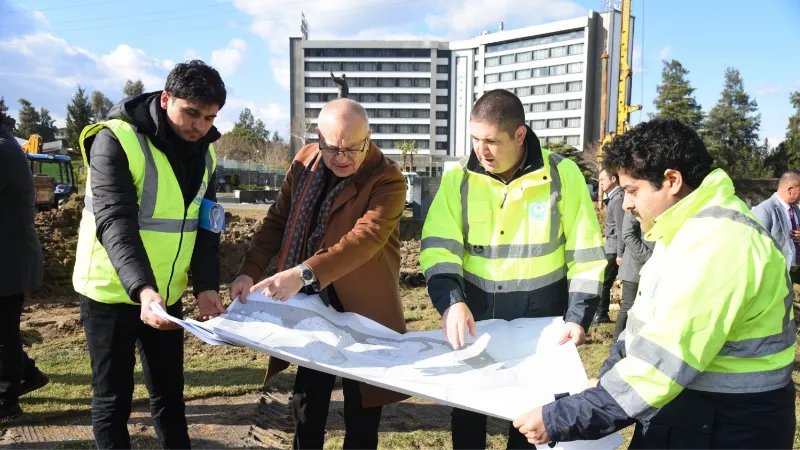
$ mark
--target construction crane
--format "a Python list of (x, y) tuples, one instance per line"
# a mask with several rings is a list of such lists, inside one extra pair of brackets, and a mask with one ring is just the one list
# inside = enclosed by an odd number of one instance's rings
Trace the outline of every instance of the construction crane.
[[(601, 56), (602, 62), (602, 82), (601, 137), (596, 158), (599, 164), (603, 161), (604, 148), (611, 144), (615, 136), (624, 134), (630, 127), (630, 113), (641, 109), (642, 105), (630, 105), (628, 99), (628, 88), (633, 75), (629, 62), (629, 40), (630, 32), (631, 0), (622, 0), (619, 6), (606, 2), (614, 10), (619, 10), (621, 14), (619, 49), (619, 72), (616, 115), (617, 120), (615, 132), (607, 132), (608, 93), (608, 53), (605, 49)], [(602, 206), (602, 190), (598, 190), (598, 204)]]
[(615, 135), (621, 135), (630, 128), (630, 113), (641, 109), (642, 105), (629, 105), (628, 100), (628, 89), (632, 76), (632, 72), (629, 62), (629, 47), (631, 4), (631, 0), (622, 0), (620, 10), (622, 17), (619, 48), (620, 55), (619, 60), (619, 72), (616, 115), (617, 121), (615, 132), (607, 132), (607, 122), (608, 96), (607, 92), (608, 60), (608, 54), (605, 50), (601, 57), (603, 62), (603, 81), (602, 100), (603, 108), (601, 114), (601, 144), (598, 153), (598, 162), (602, 161), (602, 148), (613, 140)]

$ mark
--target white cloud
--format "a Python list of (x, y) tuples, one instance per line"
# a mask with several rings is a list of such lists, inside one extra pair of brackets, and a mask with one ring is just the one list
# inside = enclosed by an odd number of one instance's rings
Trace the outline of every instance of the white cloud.
[(490, 2), (483, 0), (441, 0), (436, 4), (444, 10), (437, 14), (430, 14), (424, 19), (430, 29), (436, 30), (444, 28), (459, 34), (467, 33), (485, 27), (496, 27), (500, 22), (512, 19), (531, 25), (554, 20), (578, 17), (585, 13), (585, 9), (569, 0), (497, 0)]
[(282, 105), (275, 103), (269, 103), (265, 105), (260, 105), (251, 100), (247, 100), (240, 98), (230, 98), (229, 96), (223, 109), (215, 121), (215, 126), (223, 133), (232, 129), (234, 124), (238, 119), (240, 112), (245, 108), (249, 108), (255, 119), (261, 119), (264, 123), (266, 128), (272, 133), (276, 131), (285, 138), (289, 125), (289, 111)]
[(290, 89), (290, 70), (288, 57), (273, 57), (269, 59), (269, 64), (272, 70), (273, 76), (276, 82), (285, 89)]
[(48, 20), (45, 16), (41, 11), (34, 11), (33, 10), (32, 15), (36, 21), (48, 28), (52, 27), (51, 26)]
[(244, 53), (247, 48), (247, 44), (244, 40), (238, 39), (234, 39), (229, 42), (226, 47), (212, 51), (211, 60), (211, 65), (215, 67), (223, 76), (231, 76), (237, 71), (244, 58)]
[(767, 136), (766, 139), (768, 139), (770, 148), (773, 149), (776, 147), (785, 140), (785, 136)]
[(634, 77), (641, 75), (647, 72), (647, 69), (644, 65), (644, 61), (642, 55), (642, 50), (640, 44), (634, 42), (632, 54), (631, 59), (629, 62)]
[(762, 97), (763, 96), (769, 96), (777, 94), (783, 91), (783, 85), (770, 85), (772, 86), (767, 86), (756, 90), (755, 92), (756, 96)]
[(669, 57), (671, 52), (671, 48), (669, 47), (664, 47), (658, 52), (658, 56), (659, 60), (667, 60)]
[(800, 80), (797, 80), (796, 82), (796, 86), (800, 88)]
[[(14, 37), (0, 42), (0, 58), (4, 63), (0, 70), (0, 76), (12, 79), (36, 92), (51, 90), (74, 89), (80, 82), (88, 91), (91, 86), (95, 89), (105, 90), (112, 98), (116, 92), (120, 92), (126, 79), (141, 79), (147, 89), (156, 89), (162, 86), (166, 74), (161, 61), (149, 56), (143, 51), (122, 43), (108, 53), (99, 55), (69, 43), (48, 33), (38, 33)], [(33, 71), (22, 70), (27, 67), (36, 67)]]
[(162, 61), (162, 67), (167, 70), (172, 70), (176, 64), (175, 61), (168, 59)]

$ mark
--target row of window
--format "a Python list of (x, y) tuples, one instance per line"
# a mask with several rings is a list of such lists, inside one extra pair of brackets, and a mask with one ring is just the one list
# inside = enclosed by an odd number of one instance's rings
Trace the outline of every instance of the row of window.
[[(349, 98), (362, 103), (430, 103), (430, 94), (400, 94), (350, 93)], [(338, 97), (338, 93), (305, 93), (305, 102), (330, 102)], [(437, 101), (438, 104), (438, 96)]]
[(570, 136), (556, 136), (540, 137), (540, 143), (560, 143), (572, 146), (578, 148), (581, 144), (580, 140), (580, 136), (574, 135)]
[(579, 117), (574, 118), (566, 118), (533, 120), (529, 121), (529, 125), (533, 130), (546, 129), (576, 128), (579, 128), (581, 121)]
[[(397, 87), (408, 88), (429, 88), (431, 85), (430, 78), (348, 78), (348, 85), (351, 87), (380, 87), (393, 88)], [(335, 87), (337, 86), (332, 78), (328, 78), (306, 77), (305, 82), (305, 87)]]
[[(368, 108), (366, 111), (369, 118), (401, 118), (405, 119), (418, 118), (430, 118), (430, 109), (378, 109)], [(305, 111), (306, 117), (311, 118), (317, 118), (322, 110), (318, 108), (306, 108)], [(447, 112), (437, 112), (436, 117), (439, 119), (447, 119)], [(440, 113), (443, 114), (440, 118)]]
[(485, 67), (492, 67), (511, 64), (561, 57), (580, 54), (584, 53), (584, 43), (579, 43), (566, 46), (554, 47), (555, 48), (537, 50), (505, 55), (497, 57), (486, 58)]
[(522, 104), (526, 112), (531, 112), (536, 113), (552, 111), (573, 110), (577, 110), (581, 108), (582, 103), (581, 99), (573, 99), (575, 100), (558, 101), (534, 103), (530, 103)]
[[(397, 148), (396, 143), (399, 141), (392, 140), (380, 139), (376, 139), (371, 141), (377, 146), (382, 149), (390, 149)], [(406, 142), (413, 142), (418, 149), (429, 149), (429, 140), (406, 140)]]
[(580, 39), (584, 38), (585, 33), (584, 30), (579, 30), (570, 32), (519, 40), (500, 44), (491, 45), (487, 45), (486, 49), (486, 53), (491, 53), (528, 47), (566, 41), (567, 40)]
[(395, 124), (370, 124), (370, 128), (374, 133), (391, 134), (428, 134), (430, 131), (430, 126), (428, 125)]
[(582, 73), (582, 62), (535, 68), (531, 69), (524, 69), (512, 71), (485, 75), (484, 80), (486, 84), (543, 77), (578, 73)]
[[(348, 85), (351, 87), (380, 87), (393, 88), (397, 87), (406, 88), (427, 88), (431, 86), (430, 78), (348, 78)], [(337, 86), (332, 78), (305, 77), (305, 87), (335, 87)], [(436, 80), (436, 89), (447, 89), (449, 85), (448, 81), (444, 80)]]
[(580, 92), (582, 89), (582, 81), (573, 81), (571, 82), (546, 84), (514, 88), (507, 88), (506, 90), (520, 97), (551, 94), (556, 94), (568, 92)]
[(392, 72), (430, 72), (432, 65), (428, 62), (333, 62), (305, 62), (305, 71), (338, 71), (355, 72), (359, 71), (364, 72), (377, 72), (381, 71)]
[(306, 57), (325, 57), (336, 58), (349, 57), (368, 58), (372, 57), (379, 58), (405, 58), (420, 57), (431, 58), (431, 49), (333, 49), (329, 48), (321, 49), (306, 48), (304, 53)]

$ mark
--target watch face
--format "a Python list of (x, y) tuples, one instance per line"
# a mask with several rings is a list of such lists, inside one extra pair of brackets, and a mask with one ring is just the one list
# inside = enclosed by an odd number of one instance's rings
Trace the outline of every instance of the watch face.
[(313, 275), (311, 271), (307, 269), (304, 269), (302, 272), (302, 276), (305, 281), (310, 281), (313, 279)]

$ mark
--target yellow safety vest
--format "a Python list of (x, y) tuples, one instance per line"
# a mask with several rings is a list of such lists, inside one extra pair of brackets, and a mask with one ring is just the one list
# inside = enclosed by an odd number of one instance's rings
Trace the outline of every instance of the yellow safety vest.
[[(474, 156), (446, 172), (425, 221), (420, 262), (427, 281), (441, 273), (463, 281), (465, 300), (476, 320), (499, 318), (509, 320), (521, 317), (564, 316), (567, 321), (579, 323), (588, 328), (594, 308), (601, 290), (603, 274), (606, 262), (599, 225), (584, 177), (574, 162), (548, 150), (530, 147), (527, 151), (541, 151), (544, 164), (541, 168), (532, 169), (507, 184), (482, 171)], [(584, 304), (586, 299), (593, 299), (594, 305)]]
[(630, 417), (647, 420), (684, 389), (720, 393), (756, 393), (779, 389), (790, 383), (795, 355), (796, 335), (792, 306), (793, 292), (784, 257), (770, 235), (757, 221), (745, 204), (735, 195), (732, 181), (724, 171), (717, 169), (706, 177), (700, 187), (660, 216), (645, 238), (656, 243), (653, 255), (643, 268), (636, 300), (629, 313), (626, 331), (620, 338), (625, 340), (626, 356), (601, 378), (600, 382)]
[(200, 205), (216, 166), (216, 158), (212, 144), (206, 154), (206, 169), (200, 189), (189, 207), (185, 209), (183, 194), (165, 154), (154, 146), (150, 140), (125, 121), (114, 119), (85, 127), (80, 136), (80, 146), (87, 172), (85, 207), (81, 219), (73, 281), (75, 291), (102, 303), (122, 303), (135, 304), (129, 297), (122, 285), (105, 249), (96, 238), (96, 228), (92, 205), (91, 178), (85, 142), (104, 128), (111, 130), (120, 143), (127, 157), (139, 204), (139, 232), (157, 283), (158, 291), (170, 306), (181, 298), (188, 282), (188, 275), (196, 237)]

